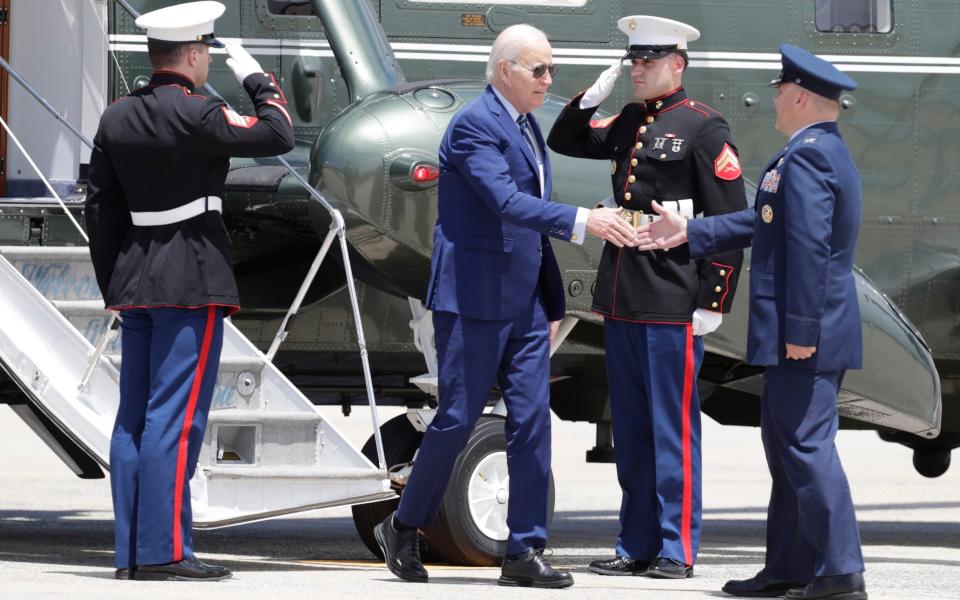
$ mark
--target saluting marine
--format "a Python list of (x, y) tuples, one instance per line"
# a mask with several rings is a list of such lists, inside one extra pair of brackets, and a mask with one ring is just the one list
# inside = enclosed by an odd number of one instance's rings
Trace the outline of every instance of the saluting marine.
[(243, 116), (230, 109), (222, 100), (195, 94), (194, 88), (206, 82), (211, 59), (208, 47), (225, 47), (213, 35), (213, 23), (226, 9), (220, 2), (193, 2), (153, 11), (137, 18), (136, 25), (147, 30), (149, 57), (155, 69), (149, 84), (114, 103), (103, 113), (92, 152), (86, 214), (92, 260), (106, 307), (122, 313), (121, 397), (110, 449), (111, 484), (116, 522), (116, 577), (140, 579), (218, 579), (231, 575), (226, 568), (209, 566), (193, 557), (191, 534), (192, 518), (189, 482), (196, 467), (217, 374), (222, 343), (223, 317), (239, 310), (238, 293), (231, 266), (221, 200), (230, 156), (272, 156), (292, 150), (294, 139), (285, 99), (276, 81), (240, 46), (229, 47), (227, 63), (250, 96), (257, 116)]
[[(695, 261), (685, 246), (671, 251), (642, 252), (606, 244), (600, 260), (592, 309), (605, 317), (604, 330), (617, 470), (622, 491), (621, 526), (614, 559), (593, 562), (589, 569), (600, 574), (644, 574), (655, 577), (683, 578), (691, 576), (700, 540), (701, 491), (700, 476), (700, 411), (696, 380), (703, 355), (702, 335), (714, 330), (731, 306), (743, 258), (740, 251)], [(687, 218), (738, 211), (746, 206), (740, 162), (727, 122), (719, 112), (686, 96), (681, 80), (688, 63), (687, 42), (699, 38), (699, 31), (684, 23), (651, 16), (632, 16), (620, 19), (617, 26), (630, 37), (627, 55), (602, 73), (595, 84), (565, 107), (549, 134), (548, 143), (555, 152), (577, 157), (610, 160), (614, 203), (623, 208), (624, 217), (637, 227), (653, 218), (652, 200), (671, 207)], [(624, 59), (630, 59), (635, 103), (626, 104), (618, 115), (602, 120), (591, 120), (600, 103), (611, 93)]]

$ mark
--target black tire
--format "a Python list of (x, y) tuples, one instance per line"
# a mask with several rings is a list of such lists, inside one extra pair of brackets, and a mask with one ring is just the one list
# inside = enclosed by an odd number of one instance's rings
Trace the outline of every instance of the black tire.
[(934, 447), (915, 447), (913, 453), (913, 463), (918, 473), (927, 478), (935, 478), (941, 476), (949, 469), (951, 462), (951, 447), (946, 448), (933, 446)]
[[(423, 434), (415, 429), (405, 414), (393, 418), (381, 426), (381, 434), (387, 467), (411, 461), (423, 438)], [(397, 508), (399, 501), (399, 493), (396, 498), (372, 503), (352, 505), (352, 513), (356, 529), (361, 539), (368, 549), (379, 558), (383, 560), (383, 555), (373, 533), (373, 528), (380, 523)], [(373, 463), (378, 464), (375, 439), (372, 435), (362, 448), (362, 453)]]
[[(493, 415), (481, 417), (454, 466), (452, 475), (436, 522), (425, 530), (431, 551), (444, 561), (456, 564), (475, 566), (500, 566), (506, 549), (506, 542), (490, 538), (479, 529), (472, 518), (467, 500), (469, 480), (480, 461), (490, 454), (497, 452), (506, 452), (506, 440), (504, 430), (505, 419)], [(554, 509), (554, 484), (551, 470), (548, 498), (548, 526), (552, 520)]]

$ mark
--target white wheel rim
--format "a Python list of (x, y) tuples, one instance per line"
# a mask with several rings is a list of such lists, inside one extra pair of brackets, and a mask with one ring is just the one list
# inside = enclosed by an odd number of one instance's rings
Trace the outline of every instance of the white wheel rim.
[(468, 483), (467, 500), (471, 517), (475, 525), (485, 536), (498, 541), (507, 541), (509, 531), (506, 523), (509, 495), (509, 478), (506, 452), (500, 451), (489, 454), (483, 458), (474, 470)]

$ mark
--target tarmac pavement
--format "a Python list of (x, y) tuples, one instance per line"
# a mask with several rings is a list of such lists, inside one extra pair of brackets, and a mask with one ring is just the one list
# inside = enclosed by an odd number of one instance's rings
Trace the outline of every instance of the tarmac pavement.
[[(552, 564), (574, 572), (575, 586), (557, 591), (497, 587), (498, 569), (428, 565), (432, 580), (428, 585), (404, 583), (392, 577), (356, 537), (348, 506), (226, 529), (194, 532), (195, 546), (202, 559), (233, 568), (236, 577), (222, 582), (201, 583), (114, 581), (112, 557), (113, 532), (109, 480), (78, 480), (8, 408), (0, 406), (0, 455), (6, 458), (0, 481), (0, 600), (36, 600), (48, 598), (217, 600), (334, 598), (435, 599), (634, 598), (680, 599), (729, 597), (718, 590), (727, 579), (750, 577), (763, 566), (764, 522), (770, 483), (757, 428), (722, 427), (704, 416), (703, 440), (704, 504), (703, 540), (694, 578), (683, 581), (656, 580), (640, 577), (603, 577), (586, 571), (589, 561), (612, 555), (620, 497), (613, 464), (585, 464), (583, 453), (593, 445), (594, 429), (586, 423), (553, 422), (556, 509), (550, 540)], [(874, 432), (840, 433), (838, 444), (855, 499), (867, 563), (867, 588), (871, 599), (960, 599), (960, 464), (938, 479), (925, 479), (912, 469), (910, 450), (880, 441)], [(345, 418), (331, 408), (325, 414), (359, 445), (370, 435), (370, 419), (365, 409), (355, 408), (353, 417)], [(397, 412), (384, 409), (384, 420)]]

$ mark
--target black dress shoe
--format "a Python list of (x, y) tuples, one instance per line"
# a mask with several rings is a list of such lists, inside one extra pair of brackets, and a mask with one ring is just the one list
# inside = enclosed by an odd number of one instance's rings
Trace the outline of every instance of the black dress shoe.
[(417, 529), (400, 531), (394, 528), (393, 523), (395, 512), (387, 516), (385, 520), (374, 528), (374, 535), (384, 555), (386, 565), (393, 574), (403, 580), (413, 582), (428, 582), (428, 574), (420, 559), (418, 534)]
[(573, 578), (570, 573), (556, 570), (542, 557), (543, 549), (528, 549), (525, 553), (514, 556), (505, 556), (502, 565), (501, 575), (498, 581), (498, 585), (545, 588), (564, 588), (573, 585)]
[(649, 566), (649, 561), (635, 559), (623, 556), (617, 556), (611, 559), (599, 560), (593, 561), (589, 564), (588, 569), (595, 573), (603, 575), (622, 576), (643, 575)]
[(768, 575), (762, 570), (753, 577), (745, 580), (730, 580), (722, 587), (722, 591), (733, 596), (744, 597), (776, 597), (783, 596), (788, 589), (802, 587), (803, 584), (782, 580)]
[(664, 557), (658, 557), (652, 562), (644, 573), (646, 576), (654, 578), (683, 579), (688, 578), (693, 576), (693, 567), (684, 564), (676, 560)]
[(118, 568), (115, 572), (115, 578), (119, 580), (130, 580), (135, 579), (134, 575), (136, 570), (135, 568)]
[(865, 583), (861, 572), (842, 575), (817, 577), (804, 587), (790, 589), (785, 593), (786, 598), (793, 600), (816, 600), (822, 599), (837, 600), (867, 600), (868, 596), (865, 590)]
[(133, 578), (137, 580), (150, 580), (154, 581), (163, 580), (207, 581), (227, 579), (232, 576), (232, 572), (224, 567), (209, 565), (194, 557), (189, 557), (180, 561), (157, 565), (139, 565), (136, 569)]

